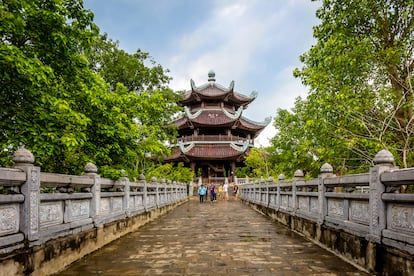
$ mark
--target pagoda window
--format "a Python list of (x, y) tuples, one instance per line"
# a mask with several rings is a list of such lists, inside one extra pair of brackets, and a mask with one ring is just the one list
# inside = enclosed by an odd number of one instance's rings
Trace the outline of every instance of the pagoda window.
[(220, 107), (220, 103), (214, 102), (206, 102), (205, 105), (205, 107)]
[(198, 104), (193, 104), (191, 108), (193, 110), (194, 110), (202, 108), (202, 103), (196, 103)]
[(235, 110), (234, 107), (227, 104), (224, 104), (224, 102), (222, 107), (232, 112), (236, 111)]
[(206, 129), (200, 130), (200, 131), (198, 135), (226, 135), (226, 133), (223, 129), (213, 128), (211, 129)]

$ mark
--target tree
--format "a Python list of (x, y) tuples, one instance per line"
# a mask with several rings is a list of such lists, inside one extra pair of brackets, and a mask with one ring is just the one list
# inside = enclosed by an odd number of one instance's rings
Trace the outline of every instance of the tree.
[(116, 44), (99, 34), (99, 29), (93, 22), (93, 13), (84, 9), (82, 0), (45, 1), (41, 0), (6, 0), (1, 2), (0, 13), (0, 166), (9, 165), (10, 155), (20, 146), (25, 146), (34, 154), (36, 162), (45, 171), (68, 173), (81, 173), (84, 165), (88, 162), (95, 163), (103, 176), (120, 177), (124, 169), (131, 178), (138, 175), (140, 169), (136, 165), (146, 152), (164, 153), (168, 148), (162, 143), (174, 135), (174, 129), (164, 127), (178, 109), (176, 104), (178, 95), (169, 89), (167, 71), (150, 59), (149, 55), (138, 50), (135, 54), (129, 54), (118, 48)]
[(82, 8), (82, 1), (26, 1), (4, 0), (0, 7), (0, 111), (0, 127), (2, 131), (0, 136), (1, 160), (3, 164), (9, 160), (8, 155), (21, 145), (28, 147), (36, 157), (36, 162), (46, 170), (51, 169), (63, 172), (62, 164), (70, 162), (75, 159), (78, 147), (84, 144), (86, 140), (84, 132), (89, 122), (88, 118), (78, 108), (77, 97), (85, 91), (84, 79), (88, 72), (86, 55), (90, 52), (90, 39), (97, 34), (98, 29), (92, 20), (94, 14)]
[(253, 148), (251, 149), (249, 154), (245, 159), (244, 163), (247, 168), (250, 168), (251, 172), (253, 173), (252, 177), (264, 177), (268, 178), (271, 174), (269, 170), (268, 157), (268, 152), (266, 152), (266, 149), (261, 147), (262, 148)]
[[(109, 94), (117, 94), (116, 98), (123, 97), (122, 106), (122, 113), (127, 117), (129, 121), (134, 123), (134, 136), (127, 138), (136, 145), (129, 152), (127, 160), (123, 151), (119, 154), (116, 162), (128, 167), (130, 176), (136, 176), (144, 171), (142, 164), (146, 158), (145, 154), (150, 152), (154, 155), (161, 155), (169, 152), (165, 142), (176, 138), (176, 129), (169, 123), (181, 108), (176, 104), (181, 95), (168, 88), (168, 83), (171, 79), (167, 75), (168, 71), (154, 61), (148, 54), (138, 50), (132, 55), (118, 48), (118, 43), (107, 38), (106, 34), (98, 37), (93, 43), (94, 53), (89, 56), (90, 68), (101, 76), (109, 85)], [(98, 140), (96, 145), (105, 144)], [(103, 115), (98, 114), (97, 121)], [(109, 139), (106, 144), (111, 145)], [(107, 138), (112, 140), (112, 136)], [(150, 158), (146, 162), (151, 162)]]
[[(301, 105), (301, 126), (295, 130), (302, 131), (304, 143), (308, 143), (316, 159), (339, 164), (341, 158), (346, 162), (341, 165), (347, 170), (352, 170), (355, 160), (362, 161), (362, 166), (369, 165), (377, 151), (382, 148), (390, 149), (396, 156), (397, 165), (405, 167), (414, 165), (413, 138), (414, 125), (413, 110), (413, 91), (412, 87), (414, 63), (414, 0), (343, 1), (329, 0), (323, 2), (316, 15), (322, 22), (314, 28), (314, 36), (318, 41), (309, 51), (301, 56), (301, 62), (305, 65), (294, 72), (310, 90), (307, 100), (296, 102), (295, 108)], [(278, 146), (279, 137), (276, 137), (274, 144)], [(284, 116), (279, 112), (279, 120)], [(278, 122), (276, 128), (282, 125)]]

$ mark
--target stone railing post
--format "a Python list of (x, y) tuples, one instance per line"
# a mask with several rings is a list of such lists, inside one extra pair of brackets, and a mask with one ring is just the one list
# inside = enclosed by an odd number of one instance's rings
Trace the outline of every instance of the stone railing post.
[(273, 177), (269, 176), (271, 177), (268, 177), (267, 184), (266, 202), (266, 206), (267, 208), (270, 204), (270, 198), (269, 189), (269, 185), (273, 184)]
[(25, 199), (22, 205), (22, 208), (20, 214), (20, 230), (29, 242), (33, 242), (39, 239), (39, 234), (40, 228), (39, 224), (40, 186), (40, 167), (34, 166), (34, 157), (32, 153), (26, 149), (22, 148), (14, 152), (13, 160), (15, 163), (14, 168), (20, 169), (26, 173), (26, 182), (20, 187)]
[(386, 226), (386, 215), (385, 204), (382, 200), (381, 197), (385, 190), (385, 186), (381, 182), (380, 178), (382, 173), (389, 170), (394, 168), (394, 157), (389, 151), (385, 150), (380, 150), (374, 158), (374, 166), (370, 170), (370, 195), (369, 199), (370, 221), (369, 229), (370, 231), (368, 238), (370, 240), (378, 243), (381, 241), (382, 231)]
[(151, 185), (156, 187), (155, 190), (156, 191), (155, 204), (157, 208), (160, 206), (160, 202), (159, 189), (160, 184), (158, 183), (157, 182), (157, 178), (153, 176), (152, 178), (151, 176)]
[(280, 184), (285, 182), (285, 176), (284, 174), (280, 174), (278, 177), (277, 187), (276, 204), (276, 210), (278, 211), (280, 209), (281, 201), (281, 189)]
[(121, 177), (119, 180), (123, 187), (124, 194), (123, 199), (123, 209), (126, 215), (129, 216), (130, 214), (130, 182), (128, 177)]
[[(163, 204), (165, 205), (170, 204), (172, 199), (173, 199), (173, 188), (174, 182), (171, 182), (170, 179), (167, 183), (166, 179), (162, 179), (161, 182), (164, 188), (164, 193), (163, 191), (164, 196), (164, 200)], [(168, 187), (172, 187), (171, 188), (169, 192)], [(170, 196), (168, 195), (169, 193), (170, 195)]]
[(292, 210), (293, 214), (295, 214), (297, 209), (298, 209), (298, 199), (296, 194), (297, 190), (297, 182), (305, 180), (304, 179), (304, 174), (302, 170), (298, 169), (299, 170), (296, 170), (294, 174), (294, 178), (292, 182), (292, 205), (293, 203)]
[(325, 219), (325, 217), (327, 214), (327, 199), (325, 196), (326, 188), (324, 184), (324, 179), (333, 176), (333, 168), (330, 164), (326, 163), (322, 165), (320, 169), (320, 173), (318, 177), (318, 220), (318, 224), (323, 224)]
[(193, 196), (193, 187), (194, 183), (193, 180), (191, 180), (188, 186), (188, 194), (190, 197)]
[(176, 202), (177, 194), (177, 182), (175, 181), (172, 182), (171, 192), (172, 196), (171, 194), (171, 202), (169, 202), (169, 204), (174, 203)]
[(98, 170), (95, 164), (94, 164), (90, 162), (85, 165), (84, 169), (85, 173), (85, 176), (92, 178), (94, 183), (91, 190), (92, 194), (90, 215), (94, 222), (95, 222), (96, 218), (100, 215), (100, 210), (101, 192), (100, 177), (97, 173)]
[(142, 201), (145, 212), (146, 211), (148, 210), (148, 194), (147, 196), (148, 190), (146, 180), (144, 175), (142, 174), (140, 174), (139, 177), (139, 182), (142, 183), (143, 183), (143, 196)]

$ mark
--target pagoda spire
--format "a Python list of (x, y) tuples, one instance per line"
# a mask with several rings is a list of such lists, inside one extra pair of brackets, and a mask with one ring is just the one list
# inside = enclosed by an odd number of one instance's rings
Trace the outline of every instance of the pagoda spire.
[(211, 82), (215, 82), (216, 78), (215, 80), (215, 72), (212, 70), (211, 69), (208, 73), (208, 81)]

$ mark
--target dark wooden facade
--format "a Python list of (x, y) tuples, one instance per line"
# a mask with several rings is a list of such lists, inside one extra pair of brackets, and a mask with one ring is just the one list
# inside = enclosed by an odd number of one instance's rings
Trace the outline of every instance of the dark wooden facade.
[(242, 116), (243, 112), (257, 95), (245, 96), (234, 91), (234, 80), (227, 89), (215, 82), (215, 73), (211, 70), (208, 74), (208, 82), (198, 87), (191, 79), (191, 90), (187, 91), (183, 99), (178, 103), (184, 107), (184, 115), (174, 122), (178, 127), (178, 144), (174, 146), (172, 155), (168, 157), (166, 161), (175, 162), (185, 162), (199, 176), (206, 178), (228, 177), (232, 179), (237, 166), (242, 166), (245, 157), (254, 145), (254, 140), (270, 121), (270, 117), (263, 123), (254, 122)]

